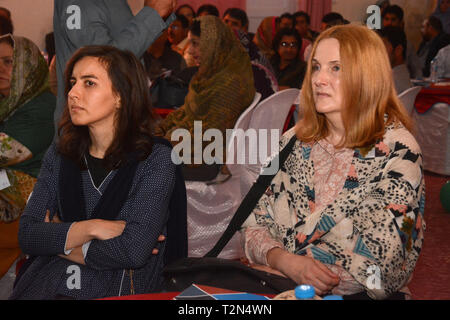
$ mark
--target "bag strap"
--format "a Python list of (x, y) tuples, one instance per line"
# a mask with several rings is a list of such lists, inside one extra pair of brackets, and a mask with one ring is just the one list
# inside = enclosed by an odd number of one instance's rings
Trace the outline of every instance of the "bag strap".
[[(204, 257), (217, 257), (233, 236), (240, 228), (246, 220), (273, 179), (281, 168), (291, 152), (296, 141), (297, 141), (297, 137), (294, 135), (288, 143), (278, 155), (272, 160), (270, 164), (257, 179), (245, 197), (231, 220), (227, 228), (215, 245)], [(274, 174), (265, 174), (265, 173), (277, 159), (279, 162), (278, 171)]]

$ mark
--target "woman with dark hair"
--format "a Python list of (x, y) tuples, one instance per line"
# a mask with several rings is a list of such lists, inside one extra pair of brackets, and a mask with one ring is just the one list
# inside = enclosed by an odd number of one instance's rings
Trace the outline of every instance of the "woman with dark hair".
[(280, 89), (293, 88), (301, 88), (306, 70), (306, 63), (298, 58), (302, 45), (302, 38), (295, 29), (281, 29), (276, 35), (273, 42), (273, 48), (274, 54), (271, 60), (272, 65), (276, 75)]
[(162, 279), (161, 273), (168, 250), (169, 242), (162, 242), (158, 248), (160, 253), (152, 254), (152, 249), (158, 245), (158, 235), (167, 235), (170, 202), (176, 179), (176, 167), (171, 159), (171, 150), (162, 139), (153, 138), (151, 134), (153, 120), (145, 72), (141, 63), (132, 53), (107, 46), (88, 46), (78, 50), (67, 64), (65, 82), (66, 106), (59, 127), (59, 141), (51, 146), (45, 157), (36, 186), (20, 221), (19, 242), (23, 252), (34, 257), (20, 276), (10, 299), (56, 299), (60, 298), (87, 299), (143, 293), (158, 290)]

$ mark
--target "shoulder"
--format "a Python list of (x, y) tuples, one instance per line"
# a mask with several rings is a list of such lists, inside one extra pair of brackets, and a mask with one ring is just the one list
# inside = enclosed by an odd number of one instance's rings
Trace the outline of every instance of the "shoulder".
[(413, 135), (404, 127), (401, 125), (396, 127), (392, 126), (389, 126), (386, 131), (384, 138), (384, 143), (388, 146), (391, 151), (397, 151), (403, 149), (416, 154), (421, 154), (421, 150), (419, 145)]
[(57, 151), (57, 147), (55, 142), (53, 142), (47, 150), (42, 160), (42, 168), (46, 168), (47, 170), (54, 171), (56, 167), (59, 167), (59, 160), (61, 156)]
[(148, 171), (151, 167), (154, 170), (158, 170), (158, 169), (166, 171), (171, 172), (175, 171), (176, 164), (172, 160), (172, 148), (170, 144), (165, 143), (166, 140), (159, 138), (155, 138), (152, 148), (152, 151), (148, 157), (144, 161), (144, 166)]
[[(289, 142), (290, 140), (296, 136), (296, 127), (293, 127), (284, 133), (281, 138), (279, 144), (280, 148), (280, 152)], [(301, 141), (297, 139), (296, 144), (301, 144)]]

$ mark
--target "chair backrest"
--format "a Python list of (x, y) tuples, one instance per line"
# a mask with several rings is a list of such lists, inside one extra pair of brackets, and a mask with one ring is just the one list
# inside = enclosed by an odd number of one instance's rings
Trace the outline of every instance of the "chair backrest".
[(404, 91), (398, 96), (400, 100), (409, 114), (411, 115), (414, 108), (415, 99), (421, 90), (423, 88), (420, 86), (415, 86)]
[[(245, 196), (258, 176), (262, 166), (269, 156), (278, 151), (279, 142), (286, 118), (292, 106), (296, 101), (300, 93), (300, 89), (288, 89), (280, 91), (261, 101), (253, 111), (248, 129), (255, 129), (251, 142), (245, 138), (245, 165), (237, 166), (236, 170), (240, 178), (240, 184), (241, 196)], [(278, 130), (278, 134), (272, 137), (271, 132), (273, 129)], [(266, 135), (261, 129), (266, 129)], [(277, 149), (272, 150), (272, 145)]]
[[(262, 96), (260, 93), (256, 92), (253, 100), (251, 104), (240, 116), (236, 122), (233, 131), (234, 132), (239, 129), (243, 130), (247, 130), (252, 116), (253, 111), (258, 104)], [(227, 142), (227, 148), (226, 152), (227, 154), (227, 161), (231, 162), (227, 166), (232, 175), (236, 174), (237, 154), (238, 144), (234, 143), (234, 139), (230, 138)]]
[[(278, 150), (271, 150), (270, 146), (271, 144), (271, 130), (279, 130), (279, 137), (281, 137), (286, 118), (293, 104), (298, 103), (298, 98), (301, 90), (294, 88), (290, 89), (283, 90), (276, 93), (264, 100), (260, 102), (253, 112), (250, 122), (249, 128), (256, 129), (267, 129), (267, 150), (269, 155)], [(249, 147), (252, 148), (262, 147), (254, 144)], [(278, 146), (278, 139), (275, 144)], [(259, 132), (258, 136), (261, 137)]]

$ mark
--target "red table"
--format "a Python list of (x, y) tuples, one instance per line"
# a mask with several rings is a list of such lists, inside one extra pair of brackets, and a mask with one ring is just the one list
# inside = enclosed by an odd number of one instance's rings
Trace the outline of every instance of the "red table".
[(175, 110), (176, 109), (162, 108), (153, 108), (154, 112), (160, 116), (162, 117), (160, 118), (164, 118), (169, 114)]
[(419, 93), (416, 98), (415, 103), (415, 107), (418, 113), (422, 114), (429, 110), (434, 104), (439, 103), (445, 103), (450, 104), (450, 82), (448, 86), (446, 82), (445, 86), (437, 84), (437, 85), (433, 84), (429, 87), (424, 87)]

